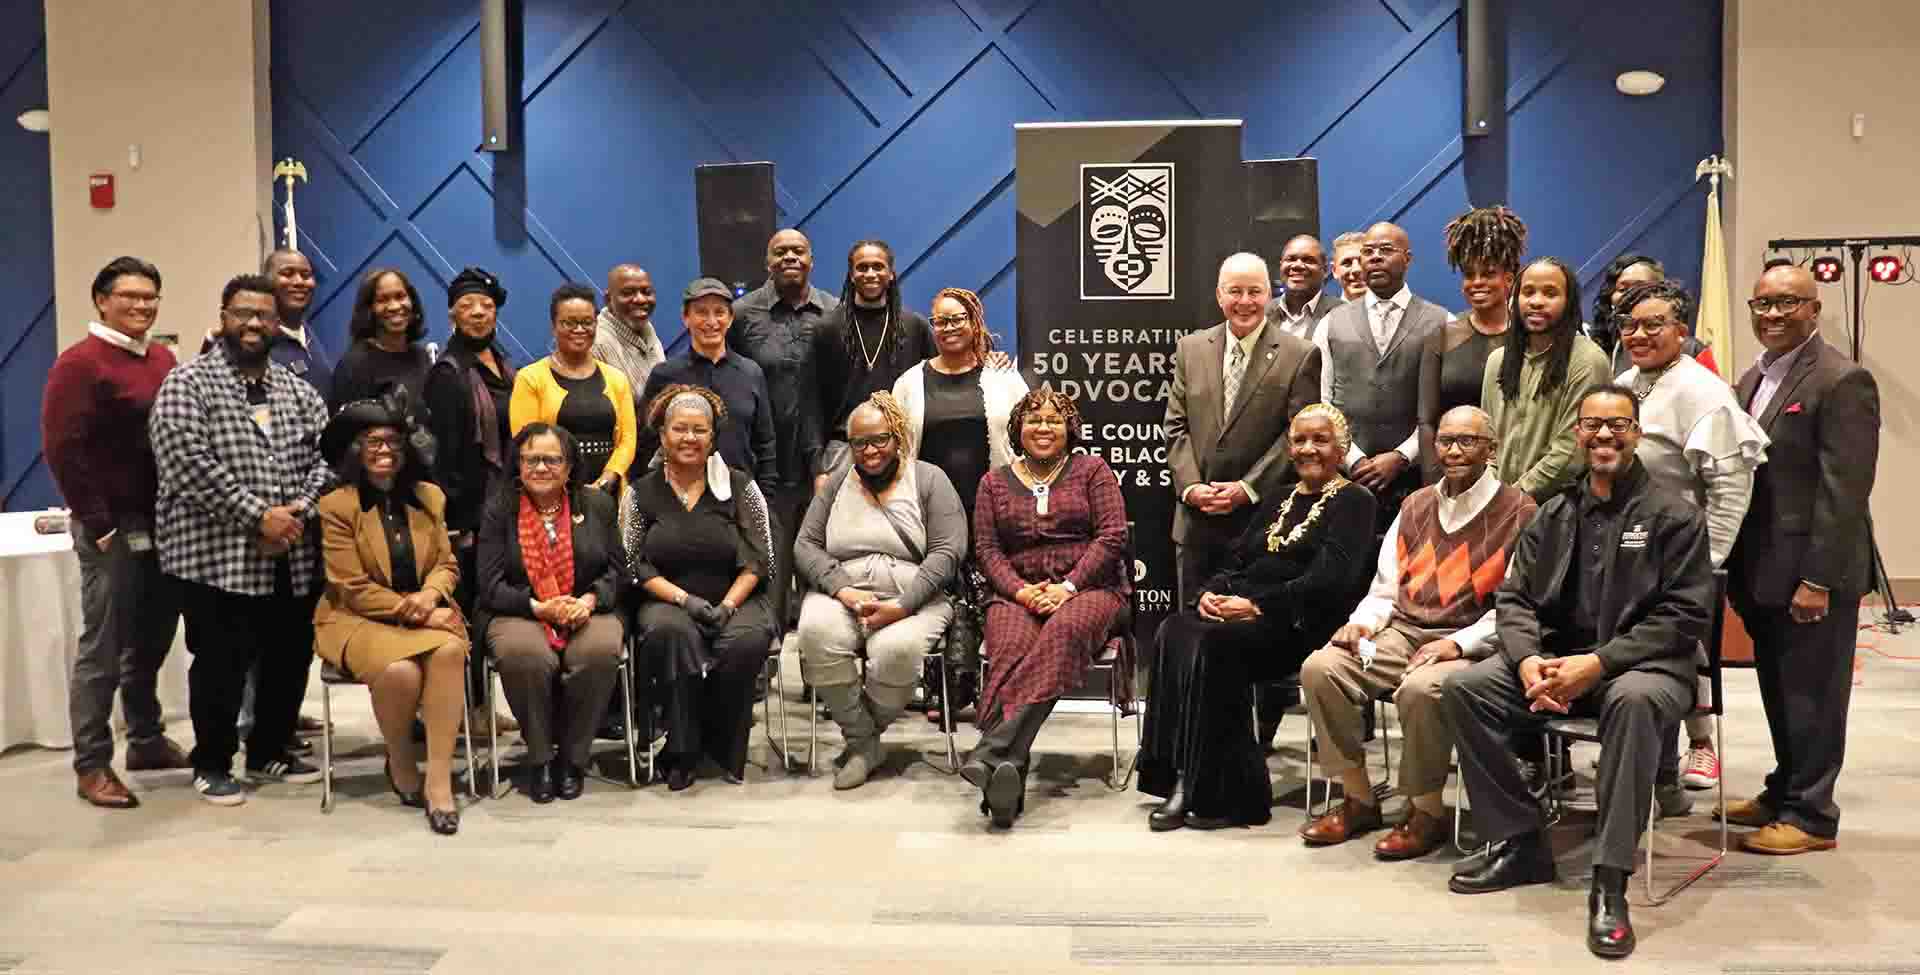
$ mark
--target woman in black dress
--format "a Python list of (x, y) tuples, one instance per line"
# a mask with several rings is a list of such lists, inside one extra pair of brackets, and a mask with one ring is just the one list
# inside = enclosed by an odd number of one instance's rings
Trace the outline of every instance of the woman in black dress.
[(1255, 740), (1251, 712), (1252, 683), (1293, 675), (1309, 653), (1325, 644), (1356, 604), (1370, 576), (1375, 500), (1365, 488), (1339, 475), (1339, 464), (1352, 440), (1345, 417), (1331, 405), (1313, 403), (1298, 414), (1289, 429), (1290, 455), (1300, 479), (1295, 489), (1267, 497), (1221, 571), (1206, 583), (1195, 604), (1163, 624), (1159, 633), (1139, 761), (1140, 791), (1167, 799), (1148, 818), (1153, 831), (1268, 823), (1272, 796), (1262, 746)]
[[(364, 275), (355, 298), (349, 329), (353, 341), (334, 371), (327, 397), (330, 414), (338, 411), (344, 403), (377, 398), (396, 386), (406, 388), (410, 402), (423, 403), (425, 380), (433, 361), (420, 341), (425, 332), (424, 313), (417, 290), (401, 271), (378, 267)], [(411, 419), (421, 423), (425, 417), (415, 415)]]
[(1501, 346), (1508, 327), (1510, 299), (1526, 240), (1526, 225), (1506, 207), (1473, 208), (1445, 226), (1448, 263), (1461, 277), (1462, 293), (1468, 303), (1468, 309), (1432, 335), (1424, 346), (1419, 377), (1419, 435), (1424, 483), (1435, 484), (1442, 471), (1432, 442), (1440, 416), (1460, 405), (1480, 406), (1485, 365), (1493, 350)]
[(767, 595), (773, 543), (766, 502), (751, 476), (726, 466), (714, 451), (717, 431), (728, 415), (717, 393), (681, 383), (663, 389), (649, 404), (646, 419), (660, 440), (664, 464), (634, 481), (622, 503), (621, 522), (632, 579), (642, 593), (637, 618), (640, 666), (667, 689), (667, 742), (661, 758), (671, 791), (689, 788), (702, 757), (712, 758), (730, 783), (743, 781), (755, 683), (777, 633)]

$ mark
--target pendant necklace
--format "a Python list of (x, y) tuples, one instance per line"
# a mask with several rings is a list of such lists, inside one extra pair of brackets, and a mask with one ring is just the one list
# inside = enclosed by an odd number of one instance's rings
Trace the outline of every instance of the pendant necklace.
[(1035, 472), (1027, 458), (1021, 458), (1019, 463), (1029, 483), (1030, 489), (1036, 500), (1036, 513), (1041, 516), (1049, 515), (1050, 484), (1060, 475), (1065, 466), (1065, 457), (1056, 460), (1055, 464), (1043, 477)]
[(883, 328), (870, 355), (856, 312), (849, 312), (849, 321), (859, 343), (861, 354), (866, 361), (869, 374), (873, 371), (884, 348), (887, 335), (891, 325), (892, 312), (889, 306), (883, 319)]

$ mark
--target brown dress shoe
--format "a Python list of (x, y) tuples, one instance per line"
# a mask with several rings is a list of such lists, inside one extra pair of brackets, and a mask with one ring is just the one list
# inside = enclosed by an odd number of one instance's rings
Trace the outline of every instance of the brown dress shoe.
[(190, 757), (184, 749), (169, 738), (164, 736), (149, 742), (128, 745), (126, 765), (128, 771), (151, 771), (192, 768)]
[(1341, 805), (1301, 828), (1299, 832), (1308, 846), (1328, 846), (1344, 843), (1353, 836), (1380, 828), (1384, 825), (1378, 805), (1362, 803), (1352, 798), (1345, 798)]
[(1732, 825), (1755, 827), (1766, 827), (1776, 820), (1776, 811), (1755, 798), (1729, 801), (1714, 815)]
[(1449, 825), (1443, 818), (1430, 815), (1416, 807), (1406, 821), (1396, 827), (1375, 845), (1374, 854), (1379, 860), (1398, 861), (1420, 858), (1434, 851), (1447, 839)]
[(1809, 852), (1831, 850), (1837, 848), (1837, 839), (1809, 834), (1797, 827), (1783, 822), (1774, 822), (1755, 831), (1741, 836), (1739, 842), (1742, 849), (1754, 853), (1772, 855), (1794, 855)]
[(105, 808), (128, 809), (138, 807), (139, 801), (109, 767), (79, 772), (77, 782), (77, 795), (93, 805)]

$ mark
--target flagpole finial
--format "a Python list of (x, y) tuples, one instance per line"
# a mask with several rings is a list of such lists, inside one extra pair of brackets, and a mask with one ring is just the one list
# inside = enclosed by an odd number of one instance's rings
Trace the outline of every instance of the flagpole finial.
[(1717, 154), (1712, 154), (1701, 160), (1696, 166), (1695, 179), (1709, 178), (1713, 187), (1717, 189), (1721, 178), (1733, 179), (1733, 167), (1730, 161), (1724, 157)]
[(308, 180), (308, 173), (303, 164), (292, 157), (287, 157), (277, 163), (273, 171), (274, 179), (284, 181), (286, 196), (284, 207), (284, 230), (283, 247), (290, 250), (298, 250), (298, 234), (293, 199), (295, 181), (304, 182)]

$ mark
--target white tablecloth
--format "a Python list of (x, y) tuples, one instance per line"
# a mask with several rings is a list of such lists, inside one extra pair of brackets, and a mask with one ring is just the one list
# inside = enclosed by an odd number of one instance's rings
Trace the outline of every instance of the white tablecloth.
[[(0, 513), (0, 750), (24, 743), (63, 749), (72, 746), (68, 707), (68, 687), (81, 626), (81, 590), (79, 565), (69, 534), (40, 535), (33, 532), (33, 519), (44, 512)], [(179, 631), (159, 677), (158, 691), (164, 715), (170, 720), (186, 716), (188, 657)]]

